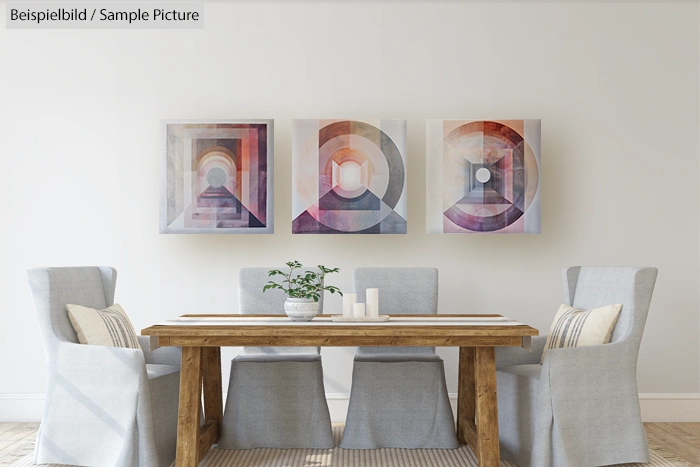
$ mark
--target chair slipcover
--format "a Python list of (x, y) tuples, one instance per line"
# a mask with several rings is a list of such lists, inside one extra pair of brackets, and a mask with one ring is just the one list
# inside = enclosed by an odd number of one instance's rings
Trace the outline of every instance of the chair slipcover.
[(175, 459), (181, 352), (179, 348), (161, 348), (151, 353), (148, 337), (139, 337), (140, 349), (120, 348), (80, 344), (69, 319), (65, 304), (75, 304), (100, 309), (113, 305), (117, 270), (107, 267), (75, 267), (71, 268), (40, 268), (27, 270), (27, 274), (45, 350), (48, 370), (48, 385), (43, 417), (35, 445), (34, 460), (36, 464), (64, 464), (84, 466), (154, 467), (167, 466)]
[[(350, 449), (405, 448), (444, 448), (453, 449), (459, 447), (455, 432), (453, 415), (446, 387), (443, 360), (435, 354), (433, 347), (359, 347), (354, 361), (351, 393), (344, 434), (340, 447)], [(358, 302), (364, 302), (367, 288), (379, 288), (379, 310), (381, 314), (437, 314), (438, 270), (431, 268), (359, 268), (354, 271), (353, 280)]]
[(546, 352), (543, 364), (539, 364), (547, 336), (533, 338), (531, 353), (519, 348), (496, 348), (501, 456), (521, 467), (585, 467), (627, 463), (649, 463), (647, 440), (641, 418), (636, 377), (638, 352), (657, 275), (656, 268), (580, 267), (564, 269), (565, 303), (580, 309), (589, 309), (620, 302), (623, 306), (609, 344), (580, 347), (551, 349)]
[[(242, 354), (231, 361), (231, 372), (221, 435), (218, 444), (219, 449), (286, 448), (313, 448), (330, 449), (334, 447), (330, 417), (325, 395), (321, 357), (318, 347), (245, 347)], [(240, 270), (239, 281), (240, 313), (249, 314), (283, 314), (286, 295), (282, 291), (275, 289), (263, 293), (262, 288), (269, 281), (268, 272), (271, 268), (244, 268)], [(321, 301), (319, 313), (323, 310)]]

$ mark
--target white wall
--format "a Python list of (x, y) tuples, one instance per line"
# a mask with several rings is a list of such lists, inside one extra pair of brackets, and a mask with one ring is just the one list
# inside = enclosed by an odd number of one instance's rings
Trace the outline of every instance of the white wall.
[[(349, 289), (352, 268), (360, 266), (438, 266), (441, 312), (503, 313), (546, 331), (563, 296), (559, 270), (569, 265), (651, 265), (660, 271), (639, 360), (639, 388), (642, 393), (700, 393), (700, 307), (699, 8), (697, 3), (295, 3), (207, 4), (205, 30), (81, 31), (0, 30), (0, 154), (3, 176), (0, 185), (0, 391), (7, 411), (15, 399), (45, 392), (45, 361), (24, 273), (31, 266), (114, 265), (119, 271), (117, 296), (138, 329), (181, 313), (236, 311), (238, 269), (243, 266), (278, 265), (290, 259), (342, 268), (334, 284)], [(374, 117), (408, 119), (409, 234), (401, 236), (291, 236), (291, 118)], [(425, 118), (542, 118), (542, 235), (425, 235)], [(158, 235), (159, 179), (163, 160), (159, 138), (160, 118), (275, 118), (275, 235), (266, 236)], [(353, 348), (323, 349), (327, 392), (348, 393)], [(456, 350), (443, 348), (451, 392), (456, 389)], [(340, 311), (336, 296), (328, 299), (330, 313)]]

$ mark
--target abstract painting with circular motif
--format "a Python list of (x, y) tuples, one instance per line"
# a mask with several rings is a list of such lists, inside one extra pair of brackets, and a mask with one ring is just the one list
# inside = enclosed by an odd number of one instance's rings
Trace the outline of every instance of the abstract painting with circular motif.
[(427, 212), (426, 229), (428, 233), (540, 233), (541, 212), (540, 207), (540, 120), (429, 120), (426, 127), (427, 167)]
[(292, 230), (296, 234), (406, 234), (406, 120), (293, 120), (293, 167)]

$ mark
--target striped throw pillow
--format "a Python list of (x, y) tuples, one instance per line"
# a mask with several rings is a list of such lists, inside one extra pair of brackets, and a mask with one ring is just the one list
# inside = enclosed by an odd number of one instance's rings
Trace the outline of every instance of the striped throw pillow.
[(98, 310), (78, 305), (68, 304), (66, 306), (70, 320), (77, 334), (80, 343), (85, 344), (140, 349), (136, 333), (128, 317), (120, 305), (116, 304), (102, 310)]
[(617, 321), (622, 308), (621, 304), (609, 305), (584, 311), (562, 303), (555, 317), (550, 329), (542, 356), (541, 364), (543, 362), (547, 350), (559, 348), (606, 344), (610, 341), (611, 335)]

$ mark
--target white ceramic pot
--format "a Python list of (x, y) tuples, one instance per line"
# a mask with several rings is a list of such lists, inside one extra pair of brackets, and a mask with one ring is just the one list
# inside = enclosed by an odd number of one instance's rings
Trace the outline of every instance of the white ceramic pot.
[(294, 298), (288, 297), (285, 302), (284, 307), (286, 313), (289, 318), (295, 321), (308, 321), (313, 319), (319, 311), (319, 303), (314, 301), (313, 299), (299, 298)]

